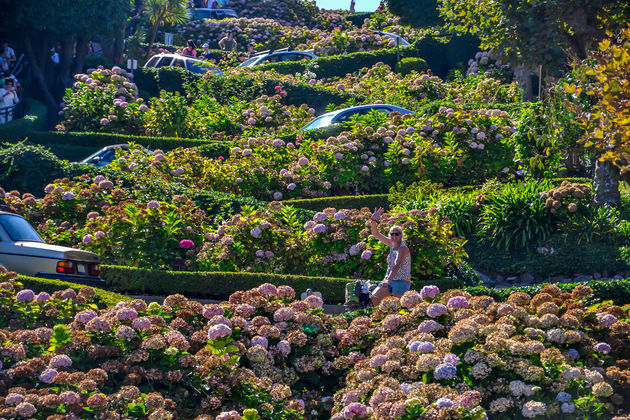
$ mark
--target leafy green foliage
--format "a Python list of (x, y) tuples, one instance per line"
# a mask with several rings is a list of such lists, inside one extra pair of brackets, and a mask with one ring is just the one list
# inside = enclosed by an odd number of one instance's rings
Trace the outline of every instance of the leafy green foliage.
[(630, 5), (624, 0), (580, 1), (579, 8), (573, 0), (552, 1), (492, 0), (484, 0), (473, 2), (466, 0), (440, 0), (440, 12), (450, 29), (472, 33), (480, 37), (483, 49), (498, 49), (510, 62), (554, 67), (567, 61), (566, 50), (584, 59), (589, 45), (603, 37), (605, 27), (624, 25), (630, 16)]
[(40, 146), (35, 146), (18, 143), (14, 145), (6, 144), (6, 148), (0, 149), (0, 185), (7, 191), (11, 190), (30, 191), (37, 195), (41, 194), (47, 182), (51, 179), (64, 177), (65, 173), (65, 168), (64, 163), (57, 158), (54, 154)]
[(508, 250), (516, 247), (527, 248), (538, 242), (547, 239), (553, 230), (553, 221), (549, 212), (541, 199), (540, 194), (546, 191), (550, 187), (549, 183), (528, 182), (528, 183), (507, 184), (500, 189), (500, 193), (488, 197), (485, 201), (480, 221), (480, 234), (498, 248)]

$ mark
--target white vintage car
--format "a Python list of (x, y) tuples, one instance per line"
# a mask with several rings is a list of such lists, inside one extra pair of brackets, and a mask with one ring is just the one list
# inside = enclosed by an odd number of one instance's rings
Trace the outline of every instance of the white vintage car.
[(100, 277), (100, 259), (98, 255), (91, 252), (60, 246), (45, 243), (28, 221), (16, 214), (0, 211), (0, 264), (8, 270), (24, 275), (57, 279), (95, 286), (104, 286), (104, 282)]

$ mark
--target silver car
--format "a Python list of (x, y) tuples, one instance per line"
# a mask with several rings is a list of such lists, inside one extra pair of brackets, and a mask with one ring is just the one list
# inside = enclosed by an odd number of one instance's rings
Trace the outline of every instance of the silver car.
[(289, 61), (311, 60), (317, 58), (317, 55), (312, 50), (300, 51), (289, 50), (287, 47), (279, 50), (271, 50), (260, 52), (239, 65), (238, 68), (252, 68), (261, 65), (280, 62)]
[(355, 115), (366, 115), (373, 111), (376, 111), (388, 115), (393, 112), (396, 112), (402, 115), (409, 114), (415, 114), (415, 112), (398, 106), (387, 104), (369, 104), (346, 108), (326, 113), (312, 120), (298, 131), (308, 131), (327, 127), (336, 124), (348, 121)]
[(8, 212), (0, 211), (0, 264), (8, 270), (24, 275), (56, 279), (102, 287), (105, 283), (100, 277), (100, 257), (94, 253), (62, 246), (53, 245), (45, 243), (32, 226), (21, 216)]

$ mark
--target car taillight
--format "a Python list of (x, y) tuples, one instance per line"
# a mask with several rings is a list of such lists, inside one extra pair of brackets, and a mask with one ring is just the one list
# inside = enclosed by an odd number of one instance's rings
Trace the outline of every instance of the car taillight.
[(100, 276), (100, 265), (98, 264), (92, 264), (90, 267), (90, 275), (96, 277)]
[(75, 274), (76, 268), (74, 264), (70, 261), (59, 261), (56, 269), (57, 273), (68, 274)]

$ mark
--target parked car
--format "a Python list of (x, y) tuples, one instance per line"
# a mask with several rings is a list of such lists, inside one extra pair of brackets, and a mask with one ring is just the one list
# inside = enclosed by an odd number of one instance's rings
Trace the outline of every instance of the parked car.
[(388, 115), (393, 112), (397, 112), (402, 115), (407, 114), (415, 114), (415, 112), (394, 105), (384, 104), (371, 104), (367, 105), (364, 105), (352, 107), (330, 112), (322, 115), (316, 118), (300, 129), (299, 131), (307, 131), (327, 127), (331, 125), (341, 123), (350, 120), (353, 115), (364, 115), (368, 114), (372, 111), (376, 111)]
[(189, 10), (189, 15), (190, 19), (194, 20), (209, 19), (221, 20), (227, 18), (237, 18), (238, 16), (236, 12), (232, 9), (206, 8), (197, 8)]
[(106, 166), (113, 162), (115, 158), (117, 150), (129, 150), (129, 144), (118, 144), (104, 147), (95, 153), (80, 161), (79, 164), (84, 164), (91, 165), (97, 167), (101, 167)]
[(302, 51), (293, 51), (286, 48), (278, 50), (270, 50), (257, 53), (256, 55), (240, 64), (238, 68), (251, 68), (260, 65), (277, 62), (290, 61), (309, 60), (317, 58), (317, 55), (312, 50)]
[(400, 41), (400, 46), (408, 46), (412, 45), (407, 40), (400, 36), (399, 35), (387, 32), (377, 31), (372, 31), (376, 34), (377, 34), (391, 38), (396, 42), (397, 39), (401, 40)]
[(24, 275), (56, 279), (102, 287), (105, 283), (100, 277), (100, 257), (94, 253), (62, 246), (53, 245), (45, 243), (32, 226), (21, 216), (5, 211), (0, 211), (0, 265), (7, 269)]
[(166, 66), (173, 66), (180, 67), (195, 73), (206, 74), (204, 73), (211, 72), (218, 76), (222, 76), (223, 74), (221, 70), (210, 62), (178, 54), (166, 53), (159, 53), (150, 58), (144, 66), (144, 68), (158, 68)]

